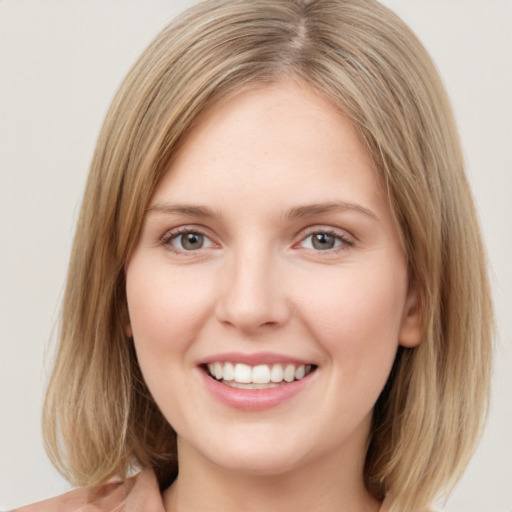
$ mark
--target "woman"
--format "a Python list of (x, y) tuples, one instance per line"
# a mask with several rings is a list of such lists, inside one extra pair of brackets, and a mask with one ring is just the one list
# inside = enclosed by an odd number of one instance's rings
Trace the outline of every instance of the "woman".
[(98, 142), (75, 239), (64, 303), (61, 342), (45, 408), (46, 445), (58, 469), (83, 490), (32, 506), (36, 510), (75, 510), (87, 504), (99, 510), (226, 510), (243, 508), (339, 510), (425, 510), (439, 493), (450, 488), (466, 464), (480, 432), (487, 403), (492, 315), (482, 246), (451, 113), (437, 73), (420, 43), (393, 13), (373, 1), (234, 1), (205, 2), (187, 12), (161, 33), (131, 70), (112, 104)]

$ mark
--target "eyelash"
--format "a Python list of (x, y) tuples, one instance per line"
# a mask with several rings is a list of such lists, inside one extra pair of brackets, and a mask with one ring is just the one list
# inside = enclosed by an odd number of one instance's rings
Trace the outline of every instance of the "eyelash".
[(200, 229), (194, 229), (187, 227), (180, 227), (172, 230), (168, 232), (161, 238), (160, 243), (166, 247), (170, 251), (176, 254), (185, 255), (192, 254), (197, 251), (192, 250), (180, 249), (175, 248), (172, 244), (173, 241), (183, 235), (194, 234), (201, 235), (206, 239), (211, 241), (209, 237)]
[(315, 235), (326, 235), (334, 237), (337, 241), (341, 242), (339, 245), (327, 250), (320, 250), (312, 248), (310, 250), (314, 251), (317, 254), (325, 255), (326, 256), (339, 253), (348, 249), (353, 246), (354, 246), (354, 242), (345, 235), (335, 230), (331, 229), (313, 228), (300, 240), (299, 244), (303, 243), (311, 237)]
[[(334, 237), (340, 244), (330, 249), (324, 250), (320, 250), (312, 248), (306, 248), (318, 254), (324, 253), (326, 255), (333, 254), (337, 254), (353, 246), (354, 242), (345, 235), (335, 230), (329, 229), (315, 228), (317, 229), (312, 229), (303, 236), (299, 242), (293, 246), (294, 248), (303, 243), (311, 237), (315, 235), (326, 235)], [(161, 238), (160, 243), (173, 253), (182, 255), (186, 253), (190, 255), (206, 247), (202, 247), (196, 250), (178, 249), (172, 245), (172, 241), (183, 235), (192, 234), (200, 235), (212, 243), (209, 237), (200, 229), (194, 229), (187, 227), (180, 227), (172, 230), (168, 232)]]

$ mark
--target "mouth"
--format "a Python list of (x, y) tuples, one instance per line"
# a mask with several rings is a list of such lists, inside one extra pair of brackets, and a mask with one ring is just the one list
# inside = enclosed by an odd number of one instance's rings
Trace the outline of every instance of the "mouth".
[(291, 363), (261, 364), (252, 366), (244, 363), (224, 362), (219, 361), (202, 365), (202, 368), (209, 377), (225, 385), (233, 388), (250, 390), (274, 388), (295, 382), (303, 379), (316, 370), (317, 366), (313, 364), (295, 364)]

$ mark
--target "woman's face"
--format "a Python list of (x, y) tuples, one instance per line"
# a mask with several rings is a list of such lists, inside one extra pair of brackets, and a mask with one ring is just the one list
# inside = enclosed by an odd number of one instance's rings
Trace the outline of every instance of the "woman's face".
[(407, 266), (392, 216), (371, 162), (350, 121), (320, 95), (291, 81), (247, 91), (222, 101), (206, 112), (184, 143), (151, 200), (140, 239), (127, 267), (127, 295), (130, 319), (127, 331), (133, 337), (142, 373), (157, 404), (178, 435), (181, 456), (212, 462), (218, 467), (255, 474), (275, 474), (332, 457), (360, 469), (364, 457), (372, 409), (388, 377), (399, 344), (412, 346), (419, 342), (419, 326), (413, 293), (408, 290)]

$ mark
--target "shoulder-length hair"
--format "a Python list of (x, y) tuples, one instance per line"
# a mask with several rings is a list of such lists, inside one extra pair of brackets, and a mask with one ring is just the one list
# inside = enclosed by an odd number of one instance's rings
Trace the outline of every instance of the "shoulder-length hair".
[(394, 13), (373, 0), (216, 0), (204, 2), (185, 12), (159, 34), (127, 75), (112, 104), (97, 143), (74, 240), (63, 306), (60, 345), (45, 404), (44, 431), (47, 449), (57, 468), (76, 485), (96, 485), (115, 475), (126, 476), (133, 464), (154, 467), (162, 489), (171, 483), (177, 472), (176, 435), (159, 410), (143, 381), (132, 342), (126, 335), (125, 265), (138, 240), (147, 204), (181, 142), (207, 106), (240, 90), (293, 77), (325, 96), (351, 119), (374, 162), (391, 206), (408, 260), (410, 280), (419, 293), (423, 324), (423, 339), (417, 348), (399, 348), (391, 375), (375, 407), (364, 474), (367, 489), (380, 498), (391, 494), (394, 510), (410, 510), (427, 505), (438, 493), (449, 490), (466, 466), (482, 428), (487, 407), (492, 327), (492, 308), (483, 246), (451, 109), (437, 71), (419, 40)]

